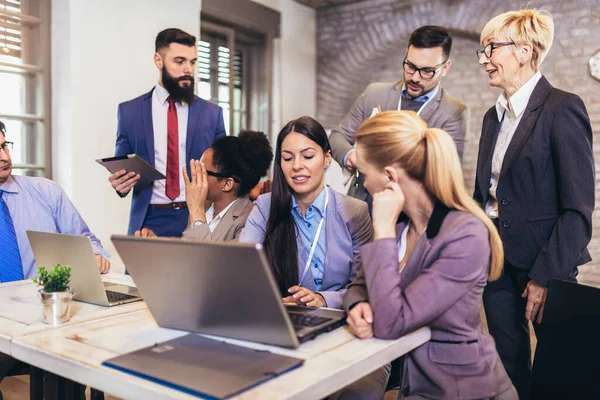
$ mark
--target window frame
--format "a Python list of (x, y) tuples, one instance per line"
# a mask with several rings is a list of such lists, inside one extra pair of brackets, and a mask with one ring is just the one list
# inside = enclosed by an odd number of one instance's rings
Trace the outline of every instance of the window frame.
[[(51, 0), (20, 0), (21, 13), (0, 8), (0, 18), (8, 18), (20, 22), (21, 36), (21, 62), (16, 62), (0, 60), (0, 74), (17, 74), (24, 77), (24, 83), (23, 94), (24, 102), (21, 107), (24, 112), (18, 113), (3, 113), (0, 109), (0, 119), (20, 121), (25, 125), (21, 132), (7, 132), (8, 135), (22, 135), (20, 142), (25, 155), (25, 160), (34, 160), (33, 162), (13, 164), (13, 169), (36, 174), (41, 172), (44, 177), (52, 178), (51, 118), (51, 105), (50, 101), (51, 77), (50, 67), (51, 63), (50, 52), (51, 48), (50, 25)], [(40, 135), (44, 142), (42, 147), (35, 135)], [(1, 27), (16, 28), (0, 22)], [(4, 1), (3, 6), (8, 2)]]

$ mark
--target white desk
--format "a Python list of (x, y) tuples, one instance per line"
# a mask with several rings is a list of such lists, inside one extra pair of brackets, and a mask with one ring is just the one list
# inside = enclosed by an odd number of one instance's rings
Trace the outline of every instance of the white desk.
[[(11, 341), (15, 338), (34, 333), (45, 332), (56, 328), (51, 325), (43, 323), (41, 302), (38, 295), (38, 287), (33, 284), (31, 280), (24, 280), (15, 282), (0, 284), (0, 352), (11, 355)], [(73, 301), (71, 305), (71, 316), (70, 321), (60, 327), (68, 326), (80, 323), (146, 309), (145, 303), (137, 302), (115, 307), (105, 307), (81, 302)], [(103, 276), (104, 281), (116, 283), (133, 284), (130, 276), (121, 274), (108, 274)]]
[[(13, 340), (12, 353), (15, 358), (85, 385), (89, 385), (108, 394), (127, 399), (193, 399), (197, 397), (100, 365), (104, 360), (183, 335), (187, 333), (158, 327), (149, 312), (145, 310), (96, 321), (68, 326), (50, 331), (23, 336)], [(328, 395), (430, 340), (429, 328), (424, 328), (395, 341), (384, 341), (373, 339), (362, 341), (356, 338), (344, 327), (332, 332), (318, 336), (316, 340), (303, 344), (296, 351), (235, 340), (226, 340), (232, 343), (305, 359), (303, 366), (264, 383), (235, 397), (235, 399), (317, 399)]]
[[(107, 359), (164, 341), (185, 335), (185, 332), (159, 328), (142, 301), (109, 308), (77, 302), (72, 303), (71, 321), (57, 328), (41, 322), (41, 307), (37, 294), (37, 289), (29, 280), (0, 285), (0, 350), (24, 362), (74, 381), (125, 399), (197, 399), (193, 396), (101, 365)], [(423, 328), (395, 341), (384, 341), (373, 339), (363, 341), (356, 338), (344, 327), (322, 335), (294, 350), (227, 339), (230, 343), (268, 350), (276, 353), (305, 359), (303, 366), (264, 383), (234, 398), (238, 399), (319, 399), (338, 390), (426, 342), (431, 338), (429, 328)], [(111, 282), (132, 284), (131, 277), (118, 274), (107, 274), (104, 279)]]

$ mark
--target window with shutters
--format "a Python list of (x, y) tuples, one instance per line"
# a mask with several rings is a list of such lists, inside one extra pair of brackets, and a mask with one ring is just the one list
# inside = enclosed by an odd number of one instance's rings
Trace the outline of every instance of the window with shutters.
[(50, 104), (49, 100), (50, 76), (50, 30), (49, 26), (50, 0), (0, 0), (0, 119), (5, 123), (7, 130), (7, 139), (16, 143), (11, 153), (14, 173), (50, 177), (51, 158), (50, 137)]
[[(246, 118), (247, 112), (245, 92), (248, 88), (248, 83), (244, 81), (244, 51), (244, 45), (237, 43), (235, 50), (235, 54), (233, 58), (233, 94), (230, 93), (230, 65), (231, 51), (223, 39), (213, 35), (203, 34), (202, 39), (198, 43), (198, 66), (199, 70), (198, 91), (198, 96), (219, 105), (223, 108), (223, 116), (228, 134), (238, 134), (240, 129), (248, 127)], [(231, 122), (233, 124), (230, 130)]]
[(241, 30), (211, 21), (201, 20), (201, 39), (198, 43), (198, 80), (197, 93), (199, 97), (217, 104), (222, 107), (225, 126), (228, 134), (237, 135), (241, 129), (250, 129), (268, 132), (269, 109), (268, 92), (269, 76), (265, 73), (267, 69), (266, 36)]

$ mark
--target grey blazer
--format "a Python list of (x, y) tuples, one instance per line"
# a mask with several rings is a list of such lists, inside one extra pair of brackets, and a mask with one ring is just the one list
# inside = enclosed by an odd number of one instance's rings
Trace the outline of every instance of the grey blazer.
[[(398, 103), (402, 92), (403, 81), (387, 83), (371, 83), (356, 101), (348, 113), (333, 130), (329, 138), (334, 159), (345, 169), (343, 161), (345, 155), (354, 147), (354, 136), (362, 122), (370, 117), (373, 109), (380, 105), (382, 111), (397, 110)], [(441, 86), (434, 98), (430, 101), (422, 111), (420, 117), (431, 127), (444, 129), (454, 140), (460, 159), (462, 157), (470, 116), (469, 110), (467, 106), (447, 93)], [(357, 191), (353, 183), (348, 195), (365, 200), (367, 196), (366, 190), (360, 185)]]
[(208, 241), (233, 241), (237, 240), (254, 205), (247, 195), (238, 198), (219, 223), (211, 234), (208, 224), (204, 224), (191, 229), (189, 228), (183, 232), (183, 238), (190, 239)]
[[(372, 226), (367, 204), (361, 201), (330, 190), (331, 195), (325, 222), (326, 246), (326, 256), (324, 265), (323, 282), (320, 291), (317, 291), (312, 275), (308, 273), (300, 284), (314, 292), (321, 294), (330, 308), (342, 308), (342, 299), (347, 287), (358, 272), (358, 266), (357, 259), (360, 246), (372, 240)], [(266, 227), (270, 212), (271, 192), (258, 197), (255, 205), (239, 238), (239, 242), (256, 243), (263, 243)], [(301, 239), (297, 235), (298, 251), (307, 251), (302, 245)], [(302, 274), (303, 265), (299, 265), (299, 275)]]
[[(362, 301), (368, 301), (372, 307), (374, 336), (383, 339), (396, 339), (423, 326), (430, 326), (433, 339), (406, 355), (403, 385), (408, 385), (407, 395), (420, 395), (427, 398), (452, 400), (489, 398), (509, 389), (512, 385), (500, 360), (491, 336), (483, 332), (480, 315), (483, 290), (487, 283), (490, 255), (489, 234), (484, 224), (471, 214), (446, 208), (437, 202), (424, 235), (420, 239), (402, 271), (398, 272), (398, 254), (397, 239), (380, 239), (362, 247), (360, 253), (362, 264), (361, 272), (350, 286), (344, 298), (345, 310)], [(397, 224), (397, 238), (406, 225), (405, 221)]]

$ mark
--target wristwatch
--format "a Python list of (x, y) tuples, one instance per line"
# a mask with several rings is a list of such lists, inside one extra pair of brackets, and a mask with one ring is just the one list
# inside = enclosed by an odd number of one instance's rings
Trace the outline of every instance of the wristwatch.
[(206, 223), (200, 220), (195, 220), (197, 221), (192, 222), (189, 227), (191, 229), (195, 228), (204, 224)]

